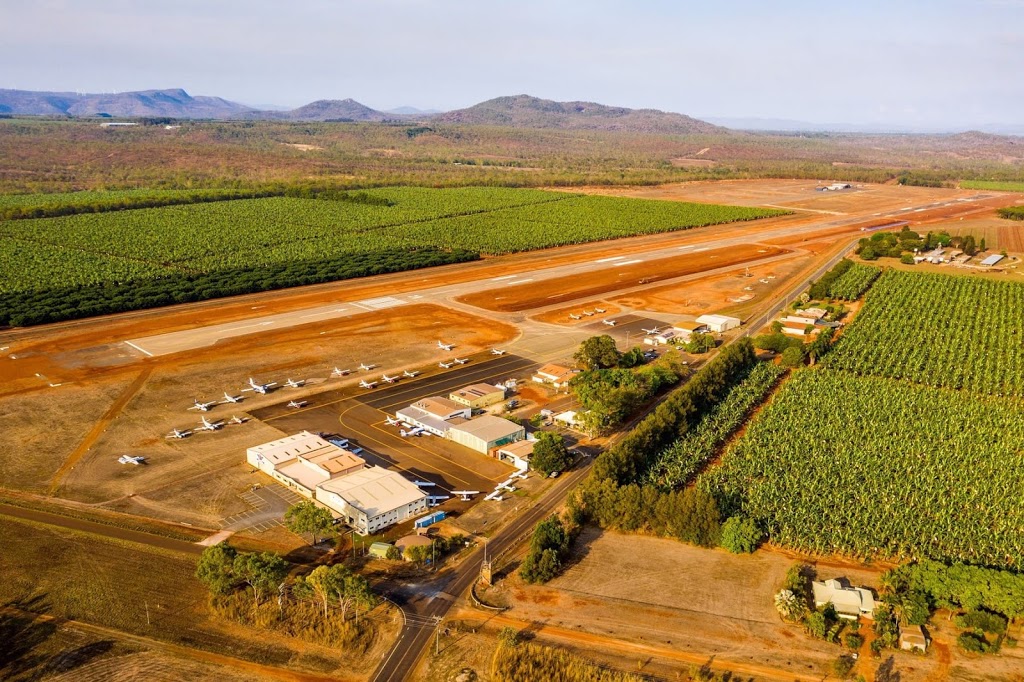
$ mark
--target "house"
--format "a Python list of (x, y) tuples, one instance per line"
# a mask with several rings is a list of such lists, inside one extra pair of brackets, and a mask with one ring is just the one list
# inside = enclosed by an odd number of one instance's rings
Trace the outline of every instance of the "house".
[(321, 483), (315, 490), (315, 499), (340, 514), (343, 521), (361, 535), (372, 533), (394, 524), (403, 522), (427, 509), (427, 494), (399, 473), (376, 466), (370, 466), (353, 473)]
[(805, 308), (798, 311), (799, 317), (808, 318), (813, 318), (816, 322), (824, 318), (828, 315), (828, 311), (821, 308)]
[(511, 464), (516, 468), (524, 471), (528, 469), (534, 446), (537, 441), (531, 440), (522, 440), (500, 446), (495, 451), (495, 455), (499, 460), (507, 462)]
[(448, 439), (487, 455), (494, 448), (521, 440), (525, 438), (525, 430), (523, 426), (494, 415), (485, 415), (450, 426), (447, 433)]
[(694, 321), (679, 321), (672, 328), (674, 335), (683, 341), (688, 343), (691, 339), (692, 335), (698, 333), (705, 333), (709, 330), (706, 325), (702, 323)]
[(907, 651), (919, 650), (926, 653), (929, 641), (923, 629), (920, 625), (908, 625), (902, 627), (899, 636), (899, 649)]
[(411, 405), (396, 412), (396, 417), (404, 422), (423, 429), (435, 435), (444, 437), (453, 423), (470, 418), (472, 411), (471, 407), (440, 396), (434, 396), (419, 400)]
[(788, 316), (780, 319), (780, 322), (782, 322), (784, 326), (793, 327), (804, 327), (816, 325), (818, 318), (814, 318), (807, 316)]
[(793, 336), (802, 337), (808, 335), (808, 333), (804, 327), (797, 328), (784, 326), (780, 331), (784, 334)]
[(577, 412), (573, 411), (566, 411), (553, 416), (554, 420), (561, 423), (568, 428), (578, 428), (582, 426), (582, 423)]
[(553, 364), (547, 364), (538, 369), (532, 379), (536, 383), (552, 385), (555, 389), (567, 387), (570, 380), (576, 374), (576, 370)]
[(812, 589), (816, 608), (831, 602), (840, 618), (855, 620), (860, 616), (872, 616), (875, 607), (874, 596), (869, 589), (858, 587), (852, 587), (846, 579), (840, 578), (823, 581), (812, 581)]
[(364, 460), (346, 449), (330, 443), (318, 435), (306, 431), (247, 449), (246, 459), (249, 464), (269, 475), (287, 487), (308, 498), (313, 498), (315, 489), (320, 483), (361, 470), (367, 464)]
[(706, 325), (710, 331), (720, 333), (728, 331), (732, 329), (737, 328), (741, 325), (741, 320), (737, 318), (733, 317), (715, 314), (707, 314), (696, 318), (696, 322)]
[(505, 388), (485, 383), (478, 383), (463, 388), (453, 392), (449, 395), (449, 399), (454, 402), (475, 409), (482, 409), (494, 404), (501, 402), (505, 399), (506, 393)]

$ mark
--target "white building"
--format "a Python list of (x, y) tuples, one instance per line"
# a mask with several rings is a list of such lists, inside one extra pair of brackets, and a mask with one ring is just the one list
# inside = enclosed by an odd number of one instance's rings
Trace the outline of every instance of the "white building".
[(576, 373), (576, 371), (559, 365), (551, 364), (547, 364), (538, 369), (532, 380), (537, 383), (552, 385), (556, 389), (567, 387), (569, 382)]
[(498, 447), (495, 452), (495, 456), (500, 460), (510, 463), (516, 468), (524, 471), (528, 469), (534, 446), (537, 441), (531, 440), (522, 440)]
[(674, 330), (668, 329), (657, 333), (647, 335), (644, 339), (645, 344), (657, 346), (658, 345), (666, 345), (672, 342), (676, 335)]
[(388, 526), (405, 521), (427, 509), (427, 494), (399, 473), (375, 466), (370, 466), (359, 471), (320, 484), (316, 489), (316, 499), (340, 514), (343, 521), (362, 535), (373, 533)]
[(709, 330), (705, 324), (695, 321), (679, 321), (673, 326), (672, 330), (676, 336), (684, 342), (689, 342), (693, 334), (700, 333), (705, 333)]
[(489, 454), (494, 448), (525, 439), (525, 430), (523, 426), (494, 415), (484, 415), (474, 419), (451, 425), (446, 436), (451, 440), (483, 454)]
[(816, 608), (832, 603), (838, 615), (843, 618), (855, 620), (860, 616), (872, 616), (875, 607), (874, 596), (869, 589), (858, 587), (852, 587), (844, 578), (823, 581), (812, 581), (812, 589)]
[(411, 425), (420, 427), (435, 435), (445, 437), (452, 425), (460, 420), (469, 420), (473, 409), (469, 406), (457, 403), (447, 398), (435, 396), (426, 398), (396, 412), (397, 418)]
[(710, 331), (720, 333), (728, 331), (732, 329), (737, 328), (741, 325), (741, 320), (737, 318), (716, 314), (707, 314), (696, 318), (696, 322), (707, 326)]
[(314, 497), (314, 489), (321, 483), (363, 469), (366, 461), (345, 449), (330, 443), (314, 433), (303, 431), (297, 434), (249, 448), (246, 457), (248, 463), (293, 490), (308, 498)]

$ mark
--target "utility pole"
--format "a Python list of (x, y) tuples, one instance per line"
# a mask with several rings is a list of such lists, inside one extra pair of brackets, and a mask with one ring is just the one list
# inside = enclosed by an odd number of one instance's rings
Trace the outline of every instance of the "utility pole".
[(145, 607), (147, 623), (147, 627), (151, 625), (150, 613), (148, 607), (148, 601), (144, 601)]
[(435, 656), (439, 654), (439, 640), (440, 626), (443, 619), (439, 616), (434, 616), (435, 624)]

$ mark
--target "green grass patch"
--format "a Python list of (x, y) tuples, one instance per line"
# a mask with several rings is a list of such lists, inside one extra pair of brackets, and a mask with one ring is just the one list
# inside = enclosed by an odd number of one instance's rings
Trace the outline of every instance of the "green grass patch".
[(994, 181), (972, 180), (960, 181), (960, 187), (965, 189), (1017, 192), (1024, 192), (1024, 181)]

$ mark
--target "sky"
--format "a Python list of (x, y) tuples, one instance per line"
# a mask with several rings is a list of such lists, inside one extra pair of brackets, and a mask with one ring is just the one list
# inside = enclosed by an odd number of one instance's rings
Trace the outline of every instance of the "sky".
[(423, 109), (456, 109), (501, 95), (528, 94), (555, 100), (583, 100), (636, 108), (648, 107), (706, 117), (761, 118), (901, 127), (965, 129), (995, 123), (1024, 124), (1024, 0), (795, 0), (564, 1), (552, 0), (213, 0), (0, 0), (0, 88), (89, 92), (107, 92), (180, 87), (195, 95), (214, 95), (252, 105), (299, 106), (314, 100), (352, 98), (381, 111), (408, 104)]

